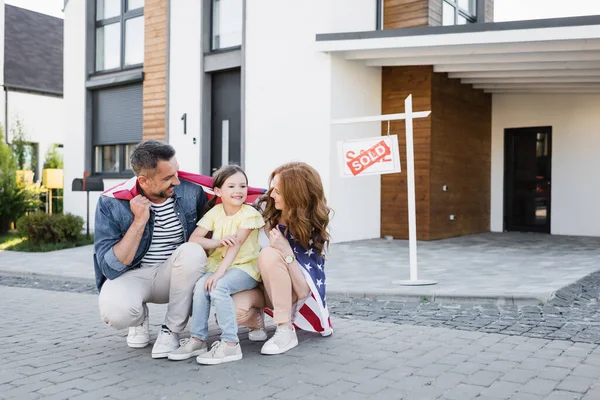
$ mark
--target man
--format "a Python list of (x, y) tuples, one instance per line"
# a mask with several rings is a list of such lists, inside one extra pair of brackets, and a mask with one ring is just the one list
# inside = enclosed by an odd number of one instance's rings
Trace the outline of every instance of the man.
[(166, 358), (168, 353), (179, 347), (179, 336), (188, 322), (195, 283), (204, 274), (207, 258), (205, 251), (199, 244), (187, 242), (202, 214), (207, 198), (201, 186), (178, 178), (178, 165), (173, 147), (163, 142), (149, 140), (137, 145), (131, 156), (131, 166), (136, 176), (129, 181), (104, 193), (98, 201), (95, 218), (94, 260), (97, 286), (100, 291), (99, 306), (102, 319), (106, 324), (118, 329), (129, 328), (127, 343), (130, 347), (139, 348), (147, 346), (150, 340), (147, 303), (168, 303), (166, 315), (152, 350), (152, 358)]

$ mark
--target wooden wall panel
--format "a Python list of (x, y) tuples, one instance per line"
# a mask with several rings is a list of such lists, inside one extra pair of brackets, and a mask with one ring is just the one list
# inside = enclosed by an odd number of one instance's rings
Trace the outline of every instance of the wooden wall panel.
[[(491, 95), (475, 89), (470, 85), (461, 84), (460, 80), (448, 78), (447, 74), (434, 73), (432, 83), (432, 106), (430, 202), (430, 240), (489, 231), (490, 215), (491, 136)], [(448, 185), (448, 191), (442, 191), (442, 185)], [(456, 215), (456, 220), (450, 221), (450, 214)]]
[(144, 56), (143, 109), (143, 139), (149, 139), (166, 140), (166, 108), (167, 52), (167, 1), (161, 0), (146, 0), (144, 6), (145, 31)]
[[(417, 111), (431, 109), (431, 86), (433, 71), (432, 66), (412, 66), (408, 67), (383, 67), (382, 72), (382, 114), (404, 112), (404, 100), (409, 94), (413, 94), (413, 109)], [(404, 121), (392, 121), (390, 132), (398, 136), (402, 173), (382, 175), (381, 182), (381, 236), (390, 235), (396, 238), (408, 239), (408, 218), (406, 170), (406, 158), (405, 125)], [(429, 240), (430, 173), (431, 117), (414, 120), (415, 170), (415, 177), (417, 212), (417, 235), (420, 240)], [(387, 123), (382, 123), (382, 135), (387, 135)]]
[(383, 14), (384, 24), (383, 22), (384, 29), (391, 29), (428, 26), (429, 22), (429, 0), (384, 0), (384, 7)]

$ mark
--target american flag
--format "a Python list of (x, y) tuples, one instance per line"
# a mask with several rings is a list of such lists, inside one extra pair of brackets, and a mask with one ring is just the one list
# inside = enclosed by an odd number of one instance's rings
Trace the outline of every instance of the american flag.
[[(130, 200), (141, 193), (137, 181), (137, 177), (133, 177), (125, 182), (119, 184), (105, 191), (103, 195), (108, 197), (112, 197), (123, 200)], [(184, 180), (194, 183), (202, 187), (202, 188), (206, 194), (208, 200), (214, 197), (214, 193), (212, 189), (213, 178), (211, 177), (188, 172), (178, 171), (178, 178)], [(261, 195), (265, 193), (265, 190), (260, 188), (248, 187), (248, 196), (246, 202), (251, 204)]]
[[(297, 261), (301, 266), (305, 279), (311, 290), (311, 295), (301, 304), (294, 304), (293, 319), (295, 327), (306, 331), (317, 332), (324, 336), (331, 335), (333, 331), (326, 302), (326, 290), (324, 264), (324, 257), (320, 257), (310, 241), (309, 250), (294, 242), (292, 235), (288, 234), (287, 238), (293, 248)], [(134, 177), (107, 190), (102, 195), (123, 200), (130, 200), (141, 193), (136, 178)], [(206, 176), (187, 172), (179, 171), (178, 175), (179, 179), (186, 180), (201, 186), (209, 200), (215, 196), (212, 187), (213, 178)], [(254, 203), (259, 196), (265, 193), (265, 189), (248, 187), (248, 196), (246, 202), (250, 204)], [(272, 310), (266, 309), (266, 313), (272, 316)], [(280, 226), (279, 229), (284, 233), (286, 227)]]
[[(309, 240), (309, 248), (305, 249), (295, 241), (292, 235), (289, 232), (286, 236), (294, 252), (297, 261), (302, 268), (303, 275), (311, 290), (310, 296), (301, 304), (294, 305), (293, 315), (292, 319), (296, 328), (307, 331), (317, 332), (324, 336), (328, 336), (333, 333), (333, 329), (330, 319), (326, 301), (326, 277), (324, 267), (324, 258), (318, 254), (317, 250), (313, 246), (313, 241)], [(285, 226), (279, 225), (280, 231), (285, 235)], [(272, 314), (267, 309), (267, 313)]]

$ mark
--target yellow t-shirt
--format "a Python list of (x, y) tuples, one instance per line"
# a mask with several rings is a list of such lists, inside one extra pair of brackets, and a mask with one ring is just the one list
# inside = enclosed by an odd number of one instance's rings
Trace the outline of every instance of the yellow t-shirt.
[[(244, 204), (240, 210), (235, 214), (231, 216), (227, 216), (225, 212), (222, 203), (214, 207), (205, 214), (197, 224), (199, 226), (207, 230), (212, 232), (212, 238), (217, 240), (229, 235), (234, 235), (239, 228), (251, 229), (253, 230), (242, 245), (233, 263), (229, 268), (238, 268), (249, 274), (252, 278), (260, 282), (261, 278), (257, 266), (257, 260), (260, 249), (258, 238), (259, 229), (264, 226), (264, 221), (261, 214), (252, 206)], [(221, 263), (227, 251), (228, 247), (222, 247), (210, 250), (206, 270), (206, 272), (215, 272)]]

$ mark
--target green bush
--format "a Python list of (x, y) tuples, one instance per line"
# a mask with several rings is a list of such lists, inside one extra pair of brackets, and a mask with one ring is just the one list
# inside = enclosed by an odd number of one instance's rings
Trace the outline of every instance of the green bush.
[(76, 242), (83, 229), (84, 222), (81, 217), (70, 214), (47, 214), (39, 212), (20, 218), (17, 222), (17, 228), (20, 234), (26, 237), (31, 243), (36, 244)]
[(64, 164), (62, 155), (58, 151), (58, 145), (54, 144), (51, 148), (49, 148), (45, 156), (43, 168), (46, 169), (62, 169)]

